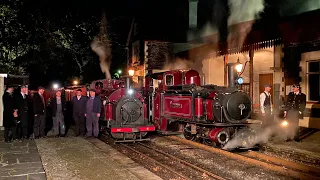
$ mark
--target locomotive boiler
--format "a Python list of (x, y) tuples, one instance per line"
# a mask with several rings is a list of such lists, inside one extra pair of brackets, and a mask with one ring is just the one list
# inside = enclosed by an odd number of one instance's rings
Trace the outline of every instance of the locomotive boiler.
[(148, 133), (155, 130), (155, 126), (151, 123), (149, 121), (146, 114), (147, 110), (147, 106), (141, 93), (131, 87), (131, 77), (124, 77), (123, 80), (106, 80), (106, 87), (102, 88), (99, 95), (103, 101), (103, 114), (101, 122), (101, 132), (109, 134), (119, 142), (128, 141), (137, 141), (148, 140), (145, 138)]
[[(201, 86), (199, 73), (194, 70), (178, 70), (168, 71), (151, 75), (146, 77), (147, 86), (153, 87), (156, 86), (148, 101), (152, 104), (150, 109), (152, 109), (151, 118), (155, 124), (156, 128), (160, 133), (167, 134), (171, 134), (175, 132), (181, 131), (186, 139), (197, 141), (202, 141), (203, 143), (219, 147), (222, 147), (235, 136), (239, 130), (247, 127), (247, 120), (251, 114), (251, 98), (245, 93), (237, 89), (234, 82), (237, 80), (232, 69), (229, 69), (229, 87), (224, 87), (213, 85), (207, 85)], [(154, 85), (153, 82), (159, 82)]]

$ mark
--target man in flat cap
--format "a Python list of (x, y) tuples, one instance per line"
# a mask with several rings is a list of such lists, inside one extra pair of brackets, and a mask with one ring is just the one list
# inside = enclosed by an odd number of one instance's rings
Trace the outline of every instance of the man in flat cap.
[(34, 94), (33, 98), (33, 102), (34, 120), (34, 126), (33, 133), (34, 131), (34, 136), (37, 140), (37, 138), (46, 137), (45, 132), (46, 114), (46, 106), (43, 94), (45, 90), (42, 86), (38, 87), (38, 92)]
[(270, 92), (271, 90), (271, 85), (267, 84), (264, 87), (264, 93), (263, 91), (260, 95), (260, 109), (263, 120), (263, 126), (264, 126), (272, 125), (273, 119), (273, 115), (272, 117), (273, 111), (271, 96)]
[(96, 92), (94, 89), (90, 89), (89, 91), (90, 96), (86, 104), (86, 114), (85, 112), (86, 120), (86, 124), (87, 132), (86, 137), (92, 137), (92, 133), (94, 137), (98, 137), (99, 131), (99, 121), (101, 110), (101, 102), (100, 98), (96, 96)]
[[(306, 95), (303, 93), (301, 93), (300, 85), (298, 84), (293, 84), (292, 88), (293, 92), (289, 92), (286, 104), (286, 109), (284, 112), (284, 117), (288, 119), (290, 124), (288, 125), (293, 128), (294, 132), (293, 137), (295, 141), (300, 141), (299, 136), (299, 119), (303, 119), (303, 113), (305, 109), (306, 105)], [(291, 137), (289, 137), (288, 140), (291, 140)]]
[(20, 87), (20, 93), (18, 93), (14, 96), (15, 102), (15, 109), (17, 110), (19, 121), (20, 121), (21, 135), (23, 139), (27, 139), (28, 137), (28, 99), (28, 87), (24, 85)]

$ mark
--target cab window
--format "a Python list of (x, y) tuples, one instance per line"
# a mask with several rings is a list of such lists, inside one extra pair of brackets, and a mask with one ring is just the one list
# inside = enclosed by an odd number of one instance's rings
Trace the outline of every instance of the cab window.
[(173, 75), (166, 75), (165, 82), (166, 80), (166, 85), (169, 86), (173, 86), (173, 79), (174, 81)]

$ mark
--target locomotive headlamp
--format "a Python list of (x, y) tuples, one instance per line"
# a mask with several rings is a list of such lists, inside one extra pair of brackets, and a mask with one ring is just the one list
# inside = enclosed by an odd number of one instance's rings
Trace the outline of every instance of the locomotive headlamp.
[(287, 123), (289, 122), (285, 120), (281, 122), (281, 126), (285, 127), (288, 126), (289, 123)]
[(58, 89), (59, 87), (59, 85), (57, 84), (53, 84), (53, 89)]
[(132, 95), (133, 94), (133, 90), (131, 89), (129, 89), (128, 92), (129, 95)]
[(133, 76), (134, 74), (134, 70), (133, 69), (129, 69), (128, 72), (129, 76)]

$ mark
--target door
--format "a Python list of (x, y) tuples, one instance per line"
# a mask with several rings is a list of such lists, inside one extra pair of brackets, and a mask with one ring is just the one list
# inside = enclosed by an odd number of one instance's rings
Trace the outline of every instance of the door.
[[(272, 86), (273, 86), (273, 77), (273, 73), (269, 73), (271, 74), (259, 74), (259, 97), (261, 93), (264, 92), (264, 85), (269, 84)], [(272, 104), (273, 102), (273, 87), (271, 89), (270, 95), (271, 93), (272, 99), (271, 97)]]

